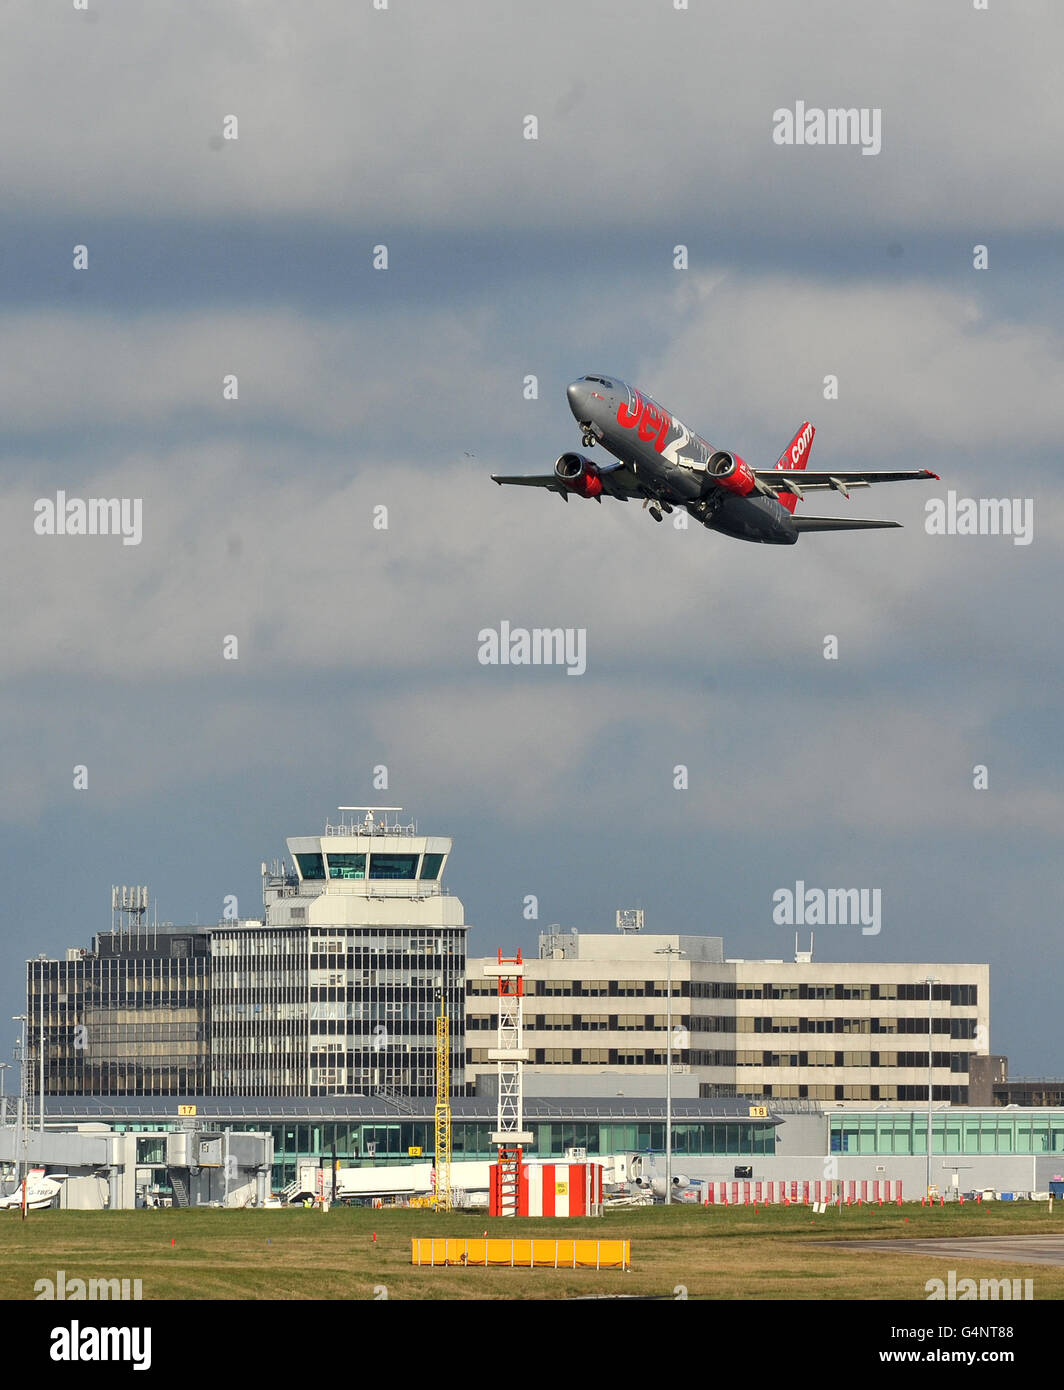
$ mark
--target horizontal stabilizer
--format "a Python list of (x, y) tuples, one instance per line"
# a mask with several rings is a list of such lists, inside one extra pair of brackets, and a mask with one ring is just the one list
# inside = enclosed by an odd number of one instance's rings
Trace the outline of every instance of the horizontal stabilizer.
[[(812, 490), (835, 490), (847, 495), (849, 488), (867, 486), (882, 482), (913, 480), (937, 480), (939, 476), (925, 469), (889, 471), (838, 469), (832, 472), (792, 469), (782, 470), (778, 465), (774, 470), (758, 469), (753, 470), (757, 479), (775, 490), (785, 487), (789, 479), (798, 485), (803, 493)], [(778, 499), (791, 510), (786, 497)]]
[(902, 523), (882, 520), (854, 519), (834, 517), (793, 516), (790, 522), (796, 532), (837, 531), (900, 527)]

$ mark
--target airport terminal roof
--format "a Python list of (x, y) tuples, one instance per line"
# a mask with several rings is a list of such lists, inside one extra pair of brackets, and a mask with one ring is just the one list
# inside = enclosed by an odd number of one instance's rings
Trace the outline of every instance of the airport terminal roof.
[[(177, 1119), (179, 1107), (195, 1107), (195, 1117), (207, 1120), (369, 1121), (373, 1120), (432, 1119), (434, 1099), (396, 1096), (254, 1097), (99, 1097), (63, 1097), (45, 1097), (46, 1120), (111, 1122)], [(612, 1096), (604, 1098), (524, 1098), (525, 1122), (584, 1120), (664, 1120), (665, 1098)], [(779, 1124), (779, 1112), (794, 1110), (794, 1103), (782, 1106), (745, 1099), (723, 1098), (704, 1099), (678, 1098), (672, 1101), (673, 1122), (754, 1120), (761, 1123)], [(494, 1097), (452, 1098), (451, 1109), (454, 1120), (494, 1120), (498, 1111)], [(750, 1115), (761, 1103), (767, 1107), (768, 1115)], [(802, 1109), (817, 1112), (819, 1107), (806, 1104)]]

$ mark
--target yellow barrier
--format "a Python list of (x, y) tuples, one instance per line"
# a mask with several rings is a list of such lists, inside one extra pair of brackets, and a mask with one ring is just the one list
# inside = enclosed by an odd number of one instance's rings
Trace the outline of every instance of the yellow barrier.
[(564, 1268), (625, 1269), (630, 1268), (630, 1240), (584, 1240), (452, 1238), (433, 1237), (429, 1238), (412, 1238), (412, 1265), (429, 1266)]

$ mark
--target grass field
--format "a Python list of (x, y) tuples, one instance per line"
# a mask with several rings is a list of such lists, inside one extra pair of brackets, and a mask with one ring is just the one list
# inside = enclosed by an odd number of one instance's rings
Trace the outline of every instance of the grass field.
[[(598, 1220), (491, 1220), (482, 1214), (336, 1208), (325, 1214), (304, 1209), (223, 1211), (215, 1209), (103, 1212), (51, 1211), (32, 1213), (24, 1223), (17, 1213), (0, 1212), (0, 1299), (34, 1299), (34, 1282), (64, 1270), (67, 1277), (141, 1279), (144, 1299), (532, 1299), (604, 1294), (680, 1297), (735, 1300), (782, 1299), (825, 1300), (926, 1299), (925, 1282), (955, 1267), (961, 1277), (1033, 1278), (1035, 1299), (1064, 1299), (1064, 1267), (830, 1248), (820, 1241), (1064, 1233), (1064, 1205), (1050, 1217), (1044, 1204), (968, 1204), (941, 1208), (849, 1207), (815, 1216), (805, 1207), (736, 1208), (656, 1207), (617, 1210)], [(490, 1235), (631, 1238), (633, 1271), (422, 1268), (410, 1265), (410, 1237), (435, 1235), (480, 1236), (486, 1229)]]

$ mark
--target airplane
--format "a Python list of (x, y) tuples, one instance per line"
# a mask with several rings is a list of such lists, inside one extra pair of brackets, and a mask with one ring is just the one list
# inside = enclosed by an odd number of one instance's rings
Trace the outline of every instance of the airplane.
[[(62, 1181), (68, 1176), (64, 1173), (45, 1176), (42, 1171), (32, 1171), (26, 1177), (26, 1210), (42, 1210), (50, 1207), (60, 1191)], [(21, 1209), (23, 1202), (22, 1182), (12, 1192), (0, 1198), (0, 1209)]]
[[(647, 1150), (645, 1155), (633, 1155), (629, 1162), (629, 1177), (634, 1187), (664, 1200), (669, 1185), (665, 1177), (657, 1173), (657, 1156), (655, 1151)], [(689, 1177), (682, 1173), (674, 1171), (671, 1178), (673, 1202), (700, 1202), (703, 1180)]]
[(568, 404), (582, 431), (584, 449), (599, 444), (614, 458), (600, 463), (574, 452), (558, 457), (553, 474), (525, 476), (491, 475), (495, 483), (539, 487), (558, 493), (567, 503), (571, 494), (601, 503), (603, 495), (625, 501), (639, 497), (655, 522), (680, 507), (707, 528), (738, 539), (765, 544), (794, 545), (802, 532), (898, 528), (900, 522), (795, 515), (796, 504), (811, 490), (834, 490), (849, 498), (849, 490), (879, 482), (939, 478), (929, 470), (883, 471), (838, 469), (825, 473), (806, 469), (815, 430), (806, 420), (772, 469), (753, 468), (732, 451), (714, 448), (648, 395), (616, 377), (589, 374), (567, 386)]

